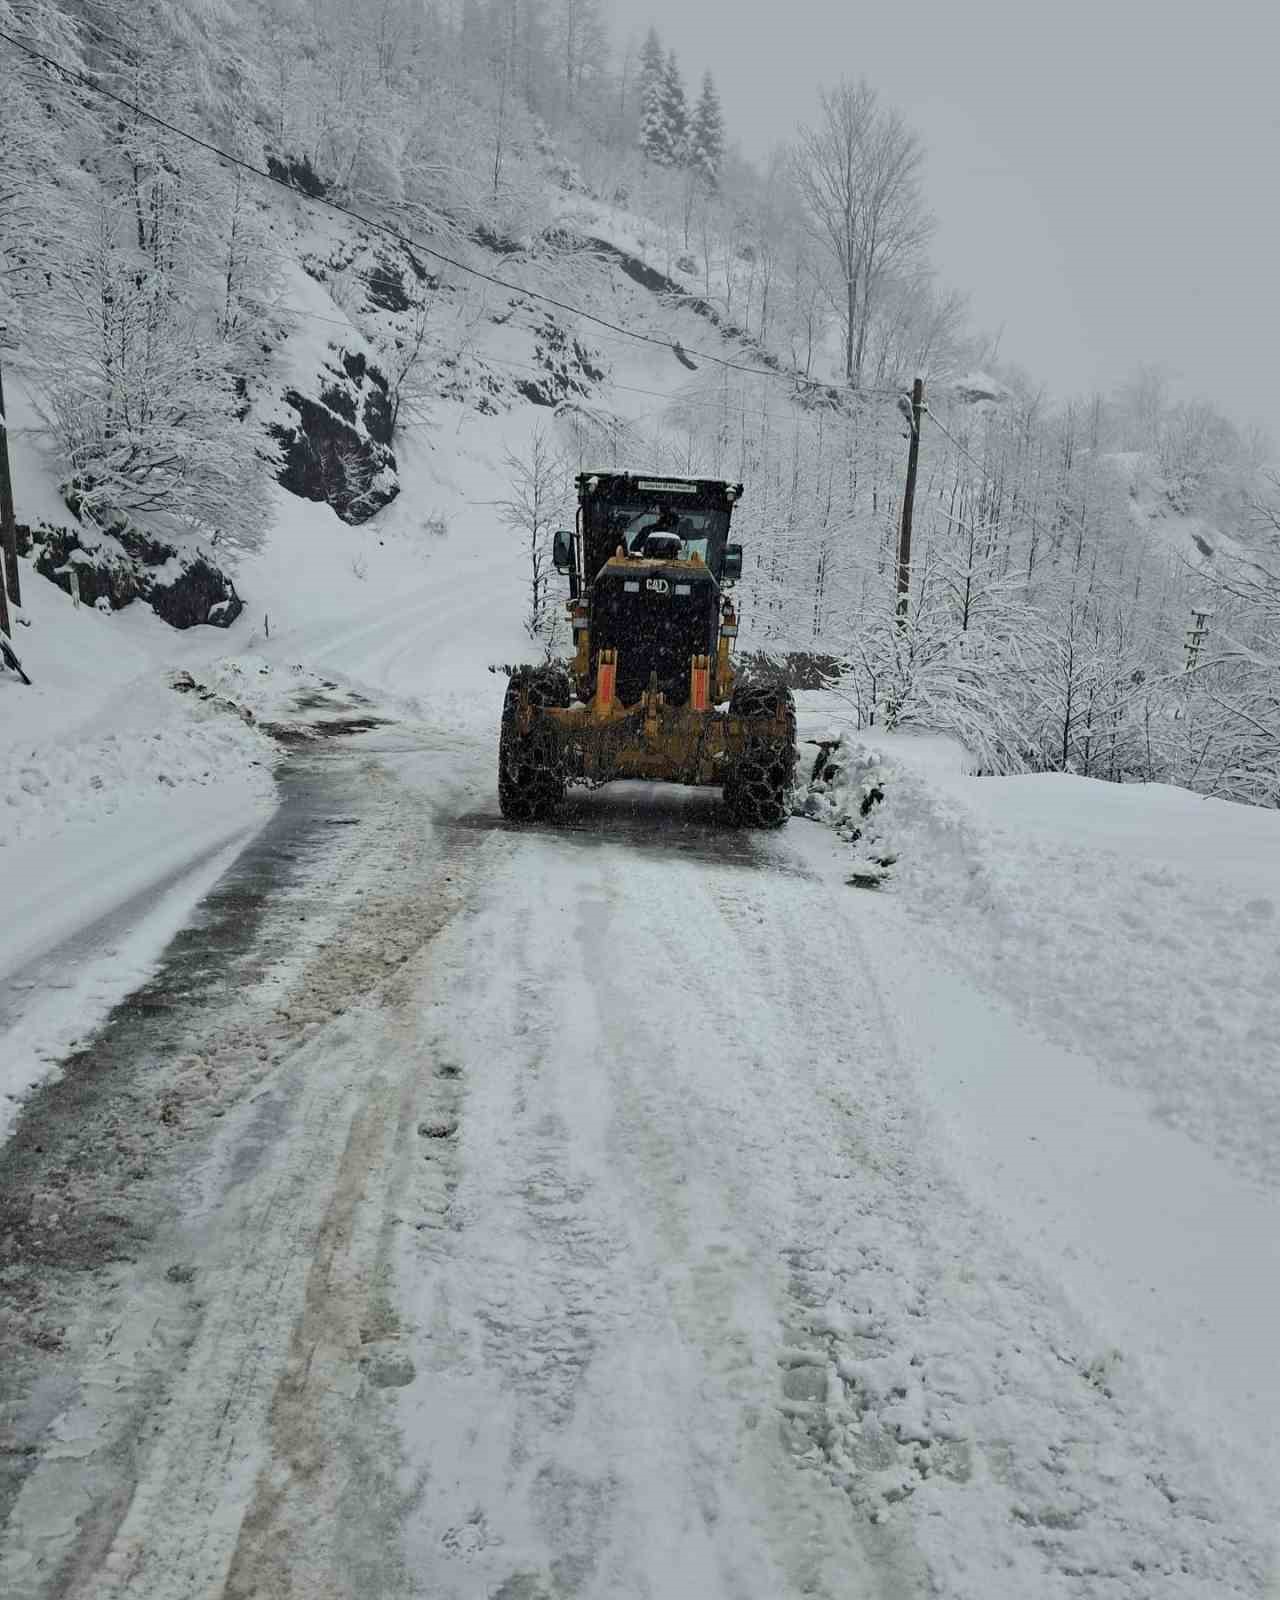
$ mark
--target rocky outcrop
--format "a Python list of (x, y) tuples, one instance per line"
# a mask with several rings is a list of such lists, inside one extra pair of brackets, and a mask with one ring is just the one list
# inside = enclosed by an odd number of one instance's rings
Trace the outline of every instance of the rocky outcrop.
[(267, 159), (268, 171), (277, 181), (284, 183), (313, 198), (324, 197), (328, 192), (328, 186), (311, 165), (310, 160), (305, 156), (298, 158), (269, 155)]
[(118, 610), (140, 598), (163, 620), (179, 630), (202, 625), (228, 627), (244, 607), (232, 581), (202, 549), (179, 549), (120, 520), (107, 532), (42, 523), (31, 531), (35, 570), (71, 594), (74, 574), (81, 602), (102, 609)]
[[(641, 287), (703, 318), (720, 332), (722, 336), (749, 351), (756, 362), (773, 371), (784, 371), (781, 360), (744, 328), (728, 320), (710, 300), (688, 290), (680, 283), (612, 242), (594, 236), (578, 239), (562, 230), (556, 239), (562, 248), (584, 248), (597, 257), (615, 266), (627, 277)], [(687, 257), (676, 264), (684, 271)]]
[(739, 667), (744, 674), (779, 679), (794, 691), (809, 691), (829, 688), (841, 678), (846, 665), (839, 657), (824, 653), (804, 651), (779, 652), (757, 651), (739, 655)]
[(274, 423), (269, 430), (280, 450), (278, 478), (283, 487), (300, 497), (328, 503), (342, 520), (355, 526), (366, 521), (400, 492), (395, 456), (391, 449), (392, 411), (388, 382), (383, 373), (360, 353), (334, 349), (335, 360), (321, 370), (319, 397), (313, 398), (289, 388), (283, 400), (296, 417), (295, 423)]
[[(555, 407), (574, 397), (588, 397), (606, 375), (590, 351), (549, 314), (543, 312), (535, 340), (534, 361), (542, 374), (516, 380), (515, 390), (533, 404)], [(529, 315), (537, 315), (535, 308), (529, 307)]]

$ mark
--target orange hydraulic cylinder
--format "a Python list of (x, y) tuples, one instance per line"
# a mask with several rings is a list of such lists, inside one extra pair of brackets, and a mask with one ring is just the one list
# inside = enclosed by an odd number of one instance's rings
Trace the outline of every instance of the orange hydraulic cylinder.
[(693, 659), (691, 670), (690, 699), (690, 709), (696, 712), (708, 711), (710, 707), (710, 670), (709, 657), (696, 655)]
[(616, 682), (617, 664), (616, 651), (601, 651), (597, 667), (597, 689), (596, 700), (598, 708), (606, 709), (614, 703), (616, 695)]

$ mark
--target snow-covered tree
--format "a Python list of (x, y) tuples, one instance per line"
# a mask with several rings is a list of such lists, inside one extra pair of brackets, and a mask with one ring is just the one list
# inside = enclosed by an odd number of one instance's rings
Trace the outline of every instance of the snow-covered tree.
[(261, 525), (260, 465), (240, 416), (246, 379), (244, 330), (257, 326), (255, 306), (239, 284), (237, 257), (221, 250), (214, 220), (235, 209), (225, 174), (200, 162), (187, 169), (171, 163), (135, 180), (131, 170), (117, 185), (103, 184), (93, 211), (67, 239), (28, 318), (30, 337), (18, 363), (65, 462), (68, 493), (82, 515), (104, 524), (117, 515), (146, 515), (172, 528), (225, 533), (232, 542), (251, 543)]
[(669, 163), (672, 149), (670, 131), (667, 117), (666, 64), (657, 30), (651, 27), (641, 48), (639, 87), (640, 115), (640, 149), (647, 159), (661, 165)]
[[(0, 44), (3, 89), (0, 99), (0, 317), (13, 334), (22, 332), (24, 306), (40, 292), (45, 264), (58, 258), (59, 244), (90, 187), (76, 167), (75, 152), (89, 120), (85, 107), (70, 96), (50, 95), (47, 69), (7, 44)], [(79, 34), (70, 18), (51, 0), (0, 0), (0, 28), (74, 68), (83, 68)]]
[(671, 165), (683, 165), (687, 159), (690, 124), (686, 96), (675, 52), (670, 50), (664, 67), (662, 87), (667, 154), (665, 158)]
[(693, 114), (688, 143), (688, 162), (711, 189), (718, 187), (725, 142), (723, 116), (711, 73), (707, 70), (703, 77), (700, 95)]
[(1187, 716), (1198, 723), (1201, 752), (1193, 786), (1251, 802), (1280, 807), (1280, 474), (1265, 474), (1252, 497), (1248, 547), (1225, 559), (1206, 583), (1207, 636), (1188, 675)]

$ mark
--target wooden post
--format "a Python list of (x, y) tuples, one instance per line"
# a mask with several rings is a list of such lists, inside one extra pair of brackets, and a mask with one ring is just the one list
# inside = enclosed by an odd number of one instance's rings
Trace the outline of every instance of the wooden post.
[[(2, 369), (0, 369), (0, 546), (3, 552), (4, 575), (8, 593), (16, 607), (21, 605), (20, 572), (18, 562), (16, 525), (8, 453), (8, 433), (5, 412)], [(5, 632), (8, 632), (7, 605), (4, 609)]]
[(911, 429), (906, 483), (904, 493), (897, 563), (896, 600), (897, 623), (900, 628), (905, 628), (908, 616), (913, 508), (917, 473), (921, 420), (924, 407), (924, 381), (917, 376), (913, 385), (909, 420)]

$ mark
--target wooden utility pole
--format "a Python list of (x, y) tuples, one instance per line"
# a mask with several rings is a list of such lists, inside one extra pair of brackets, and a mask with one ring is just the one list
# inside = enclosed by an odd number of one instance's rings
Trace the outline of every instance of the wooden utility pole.
[[(924, 408), (924, 381), (918, 376), (914, 381), (908, 419), (911, 429), (906, 483), (904, 493), (898, 553), (896, 590), (897, 594), (896, 612), (898, 627), (905, 628), (908, 616), (913, 508), (917, 475), (921, 420)], [(904, 413), (907, 409), (905, 400), (902, 402)]]
[[(20, 576), (18, 562), (16, 525), (8, 453), (8, 437), (3, 386), (3, 374), (0, 368), (0, 547), (3, 553), (4, 579), (8, 594), (16, 607), (21, 605)], [(7, 604), (0, 597), (0, 616), (6, 633), (10, 632)]]

